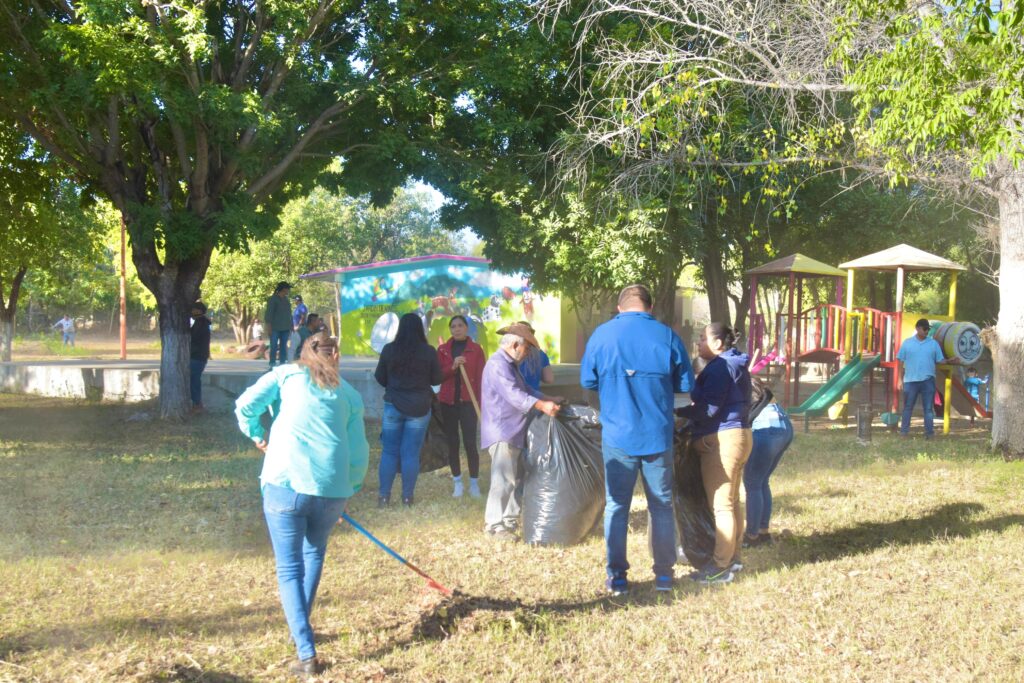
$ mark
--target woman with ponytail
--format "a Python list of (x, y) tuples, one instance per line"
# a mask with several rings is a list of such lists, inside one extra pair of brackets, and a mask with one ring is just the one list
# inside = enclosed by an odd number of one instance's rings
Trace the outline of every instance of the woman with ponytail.
[[(324, 332), (318, 332), (307, 339), (297, 362), (274, 367), (238, 398), (235, 411), (241, 431), (266, 455), (260, 477), (264, 512), (275, 556), (281, 603), (299, 656), (289, 669), (299, 676), (315, 675), (319, 670), (312, 628), (309, 621), (324, 563), (327, 540), (351, 496), (360, 489), (367, 470), (369, 449), (364, 430), (364, 407), (359, 393), (339, 376), (337, 343)], [(275, 415), (269, 440), (260, 420), (271, 406)]]
[(692, 578), (703, 583), (724, 583), (732, 580), (735, 571), (742, 569), (739, 556), (745, 525), (745, 508), (743, 492), (743, 478), (744, 466), (751, 452), (752, 440), (749, 418), (751, 395), (751, 380), (747, 365), (749, 358), (735, 348), (736, 336), (729, 327), (721, 323), (713, 323), (705, 327), (699, 339), (699, 356), (708, 363), (698, 376), (691, 396), (692, 404), (676, 411), (677, 415), (692, 420), (690, 447), (699, 455), (704, 488), (715, 519), (716, 537), (713, 561), (693, 574)]

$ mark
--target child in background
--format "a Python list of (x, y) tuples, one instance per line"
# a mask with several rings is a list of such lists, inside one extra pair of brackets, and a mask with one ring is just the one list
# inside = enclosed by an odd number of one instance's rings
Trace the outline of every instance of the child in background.
[[(964, 381), (964, 385), (970, 395), (976, 402), (981, 403), (980, 396), (980, 387), (988, 383), (989, 377), (987, 376), (983, 379), (978, 377), (978, 373), (976, 367), (971, 367), (967, 369), (967, 376)], [(975, 415), (971, 414), (971, 423), (973, 424), (975, 419)]]

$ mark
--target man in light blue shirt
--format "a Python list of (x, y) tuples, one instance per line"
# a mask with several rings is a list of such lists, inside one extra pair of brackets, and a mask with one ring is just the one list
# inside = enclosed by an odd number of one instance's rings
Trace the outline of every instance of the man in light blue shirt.
[(688, 353), (679, 337), (651, 314), (653, 300), (647, 286), (631, 284), (620, 292), (617, 316), (596, 329), (588, 342), (581, 364), (581, 387), (598, 391), (601, 407), (602, 439), (606, 488), (605, 533), (607, 552), (607, 589), (616, 596), (628, 592), (626, 544), (630, 505), (638, 473), (642, 472), (651, 520), (656, 590), (671, 591), (673, 583), (673, 567), (676, 560), (675, 523), (672, 506), (673, 464), (674, 393), (689, 393), (693, 386), (693, 374)]
[(901, 379), (900, 383), (904, 396), (904, 406), (900, 428), (901, 435), (907, 436), (914, 405), (920, 395), (923, 408), (925, 425), (925, 437), (931, 439), (934, 434), (934, 414), (933, 403), (936, 389), (935, 384), (936, 365), (959, 362), (954, 358), (946, 359), (937, 341), (929, 337), (930, 322), (923, 318), (916, 322), (916, 334), (903, 342), (897, 355), (898, 367), (897, 371)]

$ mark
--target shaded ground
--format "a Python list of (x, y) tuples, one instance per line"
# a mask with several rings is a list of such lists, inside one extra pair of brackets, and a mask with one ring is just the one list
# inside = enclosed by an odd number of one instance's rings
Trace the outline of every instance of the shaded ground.
[[(1006, 463), (986, 453), (986, 436), (978, 431), (937, 440), (899, 440), (877, 432), (870, 448), (859, 447), (852, 431), (826, 430), (798, 436), (775, 477), (777, 545), (746, 552), (744, 573), (734, 585), (707, 590), (682, 582), (670, 596), (653, 591), (642, 514), (635, 514), (630, 549), (636, 590), (625, 599), (603, 595), (603, 541), (596, 536), (573, 548), (537, 548), (489, 542), (481, 533), (483, 502), (450, 499), (449, 479), (441, 473), (421, 476), (414, 509), (376, 510), (376, 467), (349, 508), (355, 518), (441, 582), (463, 592), (445, 602), (414, 575), (344, 526), (333, 536), (314, 621), (321, 655), (330, 667), (321, 680), (872, 680), (1022, 680), (1024, 631), (1020, 618), (1021, 573), (1024, 568), (1024, 463)], [(181, 425), (129, 421), (141, 407), (86, 404), (0, 394), (0, 663), (0, 681), (279, 681), (293, 652), (278, 604), (272, 557), (263, 524), (256, 479), (261, 462), (228, 417), (205, 416)]]

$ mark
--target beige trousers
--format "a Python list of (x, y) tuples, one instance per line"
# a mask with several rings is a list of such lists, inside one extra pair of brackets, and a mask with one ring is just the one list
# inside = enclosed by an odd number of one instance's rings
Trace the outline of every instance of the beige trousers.
[(729, 429), (695, 439), (693, 445), (700, 457), (702, 479), (708, 501), (714, 515), (716, 527), (716, 537), (714, 555), (715, 564), (720, 568), (725, 568), (739, 555), (745, 526), (745, 491), (743, 485), (743, 470), (752, 449), (752, 434), (750, 429)]

